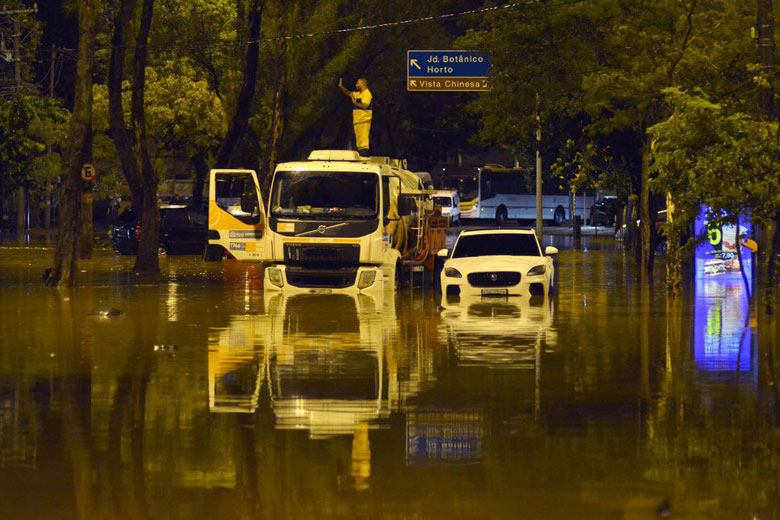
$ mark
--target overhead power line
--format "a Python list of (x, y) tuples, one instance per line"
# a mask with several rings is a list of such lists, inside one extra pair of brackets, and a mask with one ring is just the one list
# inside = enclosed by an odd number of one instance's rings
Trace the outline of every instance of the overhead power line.
[[(257, 43), (267, 43), (347, 34), (351, 33), (372, 31), (382, 29), (429, 23), (436, 23), (471, 16), (510, 11), (515, 9), (545, 7), (558, 7), (580, 3), (588, 0), (529, 0), (522, 2), (514, 2), (496, 6), (491, 6), (443, 14), (385, 22), (338, 29), (261, 38), (242, 40), (224, 40), (207, 45), (175, 46), (179, 49), (205, 49), (227, 47)], [(72, 49), (59, 48), (70, 54), (67, 58), (75, 59), (77, 53)], [(95, 50), (111, 50), (112, 46), (97, 46)], [(155, 44), (151, 43), (146, 46), (151, 49), (156, 48)], [(135, 45), (125, 45), (126, 49), (134, 49)]]

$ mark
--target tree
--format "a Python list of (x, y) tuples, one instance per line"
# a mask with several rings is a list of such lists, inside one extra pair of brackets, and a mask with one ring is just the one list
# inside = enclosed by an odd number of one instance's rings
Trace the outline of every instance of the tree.
[(123, 66), (125, 55), (125, 29), (134, 12), (136, 0), (121, 0), (114, 19), (114, 29), (108, 81), (109, 109), (111, 131), (130, 190), (140, 218), (141, 233), (134, 271), (140, 273), (159, 273), (159, 260), (158, 253), (160, 222), (157, 200), (158, 177), (152, 166), (148, 153), (144, 101), (148, 39), (153, 14), (154, 0), (143, 0), (139, 28), (136, 36), (133, 60), (133, 88), (131, 98), (131, 130), (126, 129), (122, 101)]
[[(224, 135), (226, 127), (226, 117), (222, 103), (204, 79), (198, 77), (198, 72), (186, 58), (176, 62), (168, 60), (155, 67), (147, 66), (144, 100), (149, 156), (156, 170), (160, 171), (166, 157), (172, 154), (186, 157), (195, 160), (195, 156), (208, 151), (217, 146)], [(116, 170), (121, 169), (115, 146), (110, 142), (109, 103), (108, 88), (104, 85), (94, 85), (94, 104), (95, 160), (101, 173), (100, 180), (114, 175)], [(131, 120), (131, 83), (126, 80), (122, 84), (122, 107), (124, 120)], [(194, 189), (193, 205), (200, 206), (201, 200), (197, 198), (204, 188), (202, 184)], [(101, 185), (111, 188), (111, 183)]]
[(60, 219), (53, 268), (47, 271), (45, 282), (49, 285), (71, 286), (75, 282), (78, 259), (77, 249), (80, 227), (80, 184), (81, 166), (91, 158), (92, 88), (96, 26), (99, 0), (79, 0), (79, 35), (74, 107), (70, 122), (67, 145), (63, 152), (63, 162), (61, 170), (64, 175), (60, 200)]
[[(482, 115), (483, 127), (480, 134), (483, 139), (509, 147), (528, 147), (532, 142), (531, 128), (537, 92), (541, 94), (543, 119), (552, 123), (544, 133), (553, 140), (546, 150), (565, 150), (564, 144), (571, 138), (583, 152), (589, 144), (608, 145), (615, 166), (622, 169), (630, 182), (632, 194), (640, 202), (642, 230), (640, 262), (645, 272), (653, 268), (654, 214), (662, 203), (650, 196), (651, 144), (646, 129), (669, 116), (669, 107), (663, 104), (661, 90), (669, 86), (703, 86), (716, 96), (733, 97), (747, 77), (746, 58), (750, 46), (749, 29), (752, 24), (749, 7), (734, 1), (725, 2), (706, 0), (643, 2), (616, 0), (598, 0), (568, 6), (560, 5), (530, 7), (487, 17), (480, 31), (472, 31), (461, 41), (470, 47), (492, 52), (492, 89), (471, 106)], [(636, 220), (629, 217), (629, 227)]]
[[(711, 102), (702, 93), (692, 94), (675, 89), (667, 89), (664, 95), (675, 112), (669, 119), (650, 128), (649, 133), (655, 140), (653, 155), (653, 168), (659, 174), (654, 183), (655, 190), (674, 193), (677, 206), (677, 218), (665, 225), (670, 240), (684, 231), (699, 214), (702, 203), (709, 208), (708, 220), (716, 225), (723, 223), (735, 223), (740, 216), (746, 216), (756, 225), (764, 226), (773, 221), (780, 203), (780, 147), (778, 122), (763, 121), (740, 112), (730, 113), (722, 106)], [(692, 246), (698, 237), (692, 237), (688, 244)]]

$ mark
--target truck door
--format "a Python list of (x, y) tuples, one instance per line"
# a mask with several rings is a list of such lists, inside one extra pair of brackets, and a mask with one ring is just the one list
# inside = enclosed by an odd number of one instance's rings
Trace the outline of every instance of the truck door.
[(256, 172), (252, 170), (236, 169), (215, 169), (210, 171), (209, 202), (209, 248), (210, 252), (221, 248), (220, 252), (224, 251), (239, 260), (264, 260), (266, 247), (264, 239), (267, 217)]

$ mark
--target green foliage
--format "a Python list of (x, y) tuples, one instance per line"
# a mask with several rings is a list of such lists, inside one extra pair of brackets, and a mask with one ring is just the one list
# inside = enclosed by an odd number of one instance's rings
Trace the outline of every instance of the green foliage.
[(3, 185), (17, 186), (31, 180), (41, 183), (52, 180), (59, 174), (59, 157), (46, 157), (48, 146), (57, 151), (64, 145), (70, 113), (55, 100), (34, 95), (23, 94), (4, 102), (0, 106), (0, 173), (3, 177)]
[(648, 132), (654, 138), (653, 167), (657, 174), (652, 188), (659, 192), (672, 192), (678, 205), (677, 225), (682, 231), (698, 215), (701, 203), (711, 207), (710, 220), (715, 223), (735, 219), (739, 215), (748, 215), (754, 222), (763, 223), (773, 218), (780, 203), (780, 145), (777, 122), (765, 122), (738, 112), (730, 114), (723, 106), (710, 102), (702, 92), (692, 94), (676, 89), (668, 89), (664, 91), (666, 101), (675, 110), (669, 119), (650, 128)]
[[(222, 104), (205, 79), (199, 79), (196, 69), (185, 59), (177, 63), (167, 62), (156, 68), (146, 67), (145, 108), (148, 142), (151, 158), (160, 172), (163, 162), (174, 153), (186, 157), (192, 157), (200, 146), (206, 148), (218, 145), (226, 130), (227, 120)], [(93, 152), (95, 163), (100, 173), (96, 187), (98, 196), (114, 196), (118, 185), (123, 181), (122, 172), (115, 146), (109, 135), (108, 90), (105, 85), (94, 85), (93, 90)], [(123, 105), (127, 126), (130, 122), (131, 86), (127, 80), (123, 85)]]
[(690, 1), (662, 0), (653, 2), (620, 0), (596, 0), (567, 5), (562, 4), (503, 12), (486, 18), (482, 26), (459, 40), (455, 45), (492, 52), (491, 90), (469, 106), (481, 116), (480, 138), (485, 142), (513, 149), (534, 149), (536, 94), (540, 94), (540, 110), (544, 124), (544, 164), (558, 163), (557, 174), (565, 174), (576, 185), (597, 183), (605, 187), (638, 190), (645, 129), (669, 116), (668, 107), (662, 101), (662, 90), (668, 86), (702, 87), (730, 104), (743, 104), (752, 88), (747, 57), (755, 53), (749, 30), (755, 22), (755, 5), (734, 0), (698, 0), (689, 18)]

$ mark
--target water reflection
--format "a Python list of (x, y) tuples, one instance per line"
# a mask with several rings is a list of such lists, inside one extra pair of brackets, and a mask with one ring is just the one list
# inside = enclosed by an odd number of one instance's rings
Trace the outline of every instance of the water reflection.
[(742, 276), (730, 276), (724, 275), (720, 277), (704, 277), (697, 280), (695, 288), (694, 343), (694, 355), (696, 364), (699, 370), (712, 373), (732, 374), (736, 372), (751, 372), (753, 365), (752, 335), (749, 329), (749, 304)]
[(556, 331), (552, 326), (552, 303), (547, 297), (485, 298), (460, 298), (453, 300), (445, 297), (442, 301), (442, 318), (446, 340), (454, 347), (460, 366), (482, 366), (500, 368), (536, 368), (543, 347), (555, 347), (557, 339)]
[[(756, 325), (768, 340), (758, 343), (755, 323), (745, 329), (745, 300), (738, 285), (702, 285), (680, 302), (666, 301), (662, 287), (639, 287), (618, 253), (563, 252), (558, 265), (558, 293), (546, 299), (442, 301), (417, 291), (387, 298), (263, 295), (256, 266), (228, 262), (217, 268), (194, 259), (167, 259), (165, 276), (176, 285), (134, 286), (116, 282), (116, 258), (96, 259), (90, 285), (66, 294), (42, 288), (32, 281), (37, 259), (16, 253), (0, 259), (0, 518), (208, 518), (395, 517), (654, 518), (663, 503), (679, 518), (771, 518), (780, 513), (780, 495), (773, 483), (780, 468), (775, 392), (768, 366), (778, 330)], [(90, 317), (99, 308), (119, 308), (121, 319)]]

